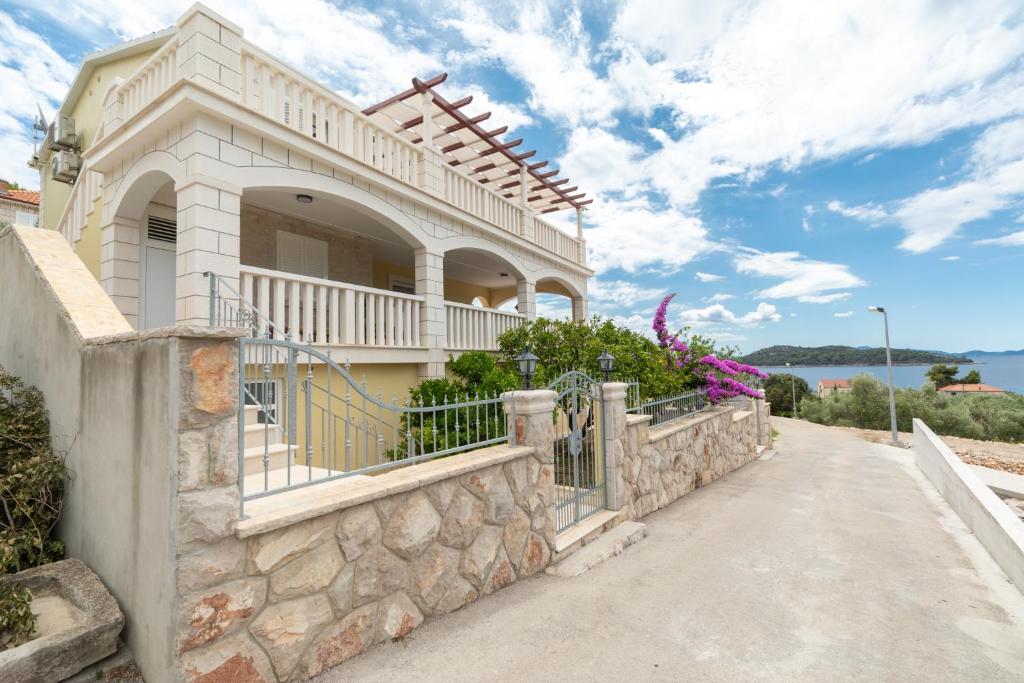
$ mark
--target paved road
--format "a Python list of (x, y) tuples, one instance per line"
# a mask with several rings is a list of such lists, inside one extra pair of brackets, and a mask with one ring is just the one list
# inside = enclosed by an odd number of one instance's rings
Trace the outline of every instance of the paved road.
[(546, 576), (522, 582), (449, 616), (424, 625), (404, 641), (378, 647), (330, 672), (325, 681), (432, 681), (775, 680), (1024, 680), (1024, 600), (914, 466), (909, 451), (864, 442), (842, 431), (777, 418), (776, 456), (755, 462), (647, 518), (650, 537), (624, 554), (572, 580)]

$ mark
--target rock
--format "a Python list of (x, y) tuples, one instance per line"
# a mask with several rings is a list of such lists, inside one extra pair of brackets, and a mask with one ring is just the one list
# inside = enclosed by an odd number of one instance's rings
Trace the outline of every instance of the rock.
[(405, 584), (407, 567), (403, 560), (383, 547), (376, 546), (365, 553), (356, 561), (353, 580), (353, 605), (360, 606), (372, 600), (377, 600), (399, 588)]
[(235, 345), (227, 343), (221, 343), (214, 346), (199, 347), (190, 353), (186, 374), (191, 376), (184, 383), (186, 398), (185, 404), (191, 408), (183, 411), (182, 420), (186, 421), (186, 426), (203, 425), (205, 416), (225, 414), (234, 410), (237, 400), (237, 354), (233, 352)]
[(500, 472), (492, 478), (490, 490), (485, 499), (484, 522), (501, 525), (513, 519), (515, 515), (515, 504), (512, 493), (505, 478)]
[(275, 571), (270, 578), (270, 598), (272, 602), (317, 592), (331, 583), (345, 564), (339, 549), (335, 543), (324, 543), (315, 549), (297, 557)]
[(491, 489), (496, 475), (504, 479), (499, 466), (473, 472), (463, 476), (461, 480), (464, 487), (476, 496), (480, 498), (485, 498)]
[(515, 518), (504, 526), (503, 533), (503, 543), (506, 554), (518, 571), (523, 557), (525, 545), (531, 529), (531, 518), (520, 509), (515, 508)]
[(88, 666), (117, 652), (117, 640), (125, 621), (116, 601), (96, 575), (79, 559), (69, 559), (25, 570), (16, 574), (0, 575), (0, 583), (20, 586), (31, 591), (37, 596), (48, 594), (78, 610), (82, 615), (82, 622), (76, 627), (53, 633), (45, 634), (20, 646), (0, 653), (0, 681), (58, 681), (72, 676)]
[(545, 568), (550, 563), (550, 549), (544, 539), (536, 533), (531, 533), (526, 546), (521, 564), (519, 568), (519, 575), (523, 577), (531, 575)]
[(484, 526), (474, 542), (463, 554), (460, 569), (461, 574), (471, 582), (475, 587), (479, 588), (488, 574), (495, 559), (502, 541), (502, 531), (499, 527)]
[(276, 683), (277, 678), (265, 653), (243, 632), (230, 637), (219, 640), (206, 647), (185, 653), (180, 660), (180, 679), (189, 683)]
[(410, 564), (410, 586), (412, 594), (419, 599), (424, 608), (429, 612), (433, 612), (458, 574), (460, 555), (457, 550), (434, 544)]
[(333, 615), (328, 599), (322, 595), (314, 595), (275, 604), (268, 606), (250, 626), (250, 632), (263, 647), (269, 656), (279, 679), (287, 680), (304, 650), (320, 633), (322, 627), (332, 621)]
[(383, 544), (407, 560), (417, 556), (436, 539), (440, 528), (441, 518), (423, 492), (418, 492), (411, 495), (404, 504), (395, 511), (389, 519), (383, 535)]
[(199, 489), (206, 485), (206, 478), (209, 462), (209, 438), (207, 432), (203, 430), (187, 430), (178, 434), (178, 485), (179, 491), (189, 491)]
[(234, 487), (219, 488), (181, 493), (178, 497), (179, 536), (179, 545), (184, 546), (197, 541), (211, 543), (233, 534), (239, 513), (238, 489)]
[(238, 431), (237, 418), (233, 417), (222, 421), (211, 428), (209, 432), (209, 455), (207, 475), (207, 480), (210, 485), (217, 486), (227, 485), (236, 482), (238, 478)]
[(455, 576), (447, 587), (443, 596), (435, 608), (435, 614), (447, 614), (475, 601), (479, 595), (478, 591), (468, 582), (460, 576)]
[(422, 623), (423, 615), (404, 592), (399, 591), (381, 601), (377, 618), (375, 641), (379, 642), (404, 638), (411, 631)]
[(351, 562), (357, 559), (370, 547), (380, 543), (382, 530), (378, 516), (372, 504), (368, 503), (344, 511), (339, 520), (336, 533), (338, 541), (347, 561)]
[(424, 491), (432, 504), (440, 514), (444, 514), (457, 488), (457, 483), (452, 480), (444, 480), (428, 486)]
[(346, 614), (351, 611), (353, 604), (353, 588), (355, 563), (347, 563), (335, 579), (327, 589), (327, 594), (334, 606), (338, 614)]
[(378, 605), (373, 603), (356, 610), (340, 621), (327, 627), (304, 655), (298, 673), (304, 678), (311, 678), (365, 651), (372, 642)]
[(233, 537), (228, 537), (211, 544), (196, 544), (192, 553), (183, 556), (178, 560), (177, 581), (179, 593), (186, 594), (225, 582), (232, 579), (241, 578), (244, 572), (246, 552), (246, 542)]
[(473, 542), (483, 523), (484, 503), (463, 489), (459, 489), (455, 492), (442, 520), (439, 535), (439, 540), (442, 544), (456, 548), (466, 548)]
[(325, 515), (254, 537), (250, 542), (250, 557), (255, 570), (261, 573), (269, 573), (289, 560), (319, 545), (331, 537), (338, 515)]
[(179, 622), (180, 626), (177, 649), (180, 653), (200, 647), (234, 631), (260, 609), (266, 598), (266, 581), (258, 576), (222, 584), (194, 594), (181, 602)]
[(518, 458), (505, 464), (504, 469), (505, 475), (517, 503), (522, 504), (527, 492), (530, 487), (526, 458)]
[(483, 584), (482, 593), (487, 594), (494, 592), (509, 585), (515, 581), (516, 571), (503, 548), (499, 548), (498, 554), (492, 566), (491, 570)]

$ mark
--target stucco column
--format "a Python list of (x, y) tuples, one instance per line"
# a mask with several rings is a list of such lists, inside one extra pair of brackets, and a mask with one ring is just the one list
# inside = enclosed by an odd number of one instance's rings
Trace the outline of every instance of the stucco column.
[[(225, 283), (239, 292), (240, 205), (241, 188), (206, 177), (188, 179), (176, 185), (178, 218), (176, 286), (176, 319), (181, 324), (208, 325), (210, 308), (210, 281), (203, 274), (208, 271), (215, 273)], [(230, 296), (226, 289), (220, 289), (223, 295)]]
[(444, 257), (442, 253), (431, 251), (426, 248), (415, 249), (415, 263), (416, 293), (426, 298), (420, 309), (420, 326), (421, 344), (428, 349), (428, 361), (420, 365), (419, 372), (420, 377), (427, 378), (444, 376), (446, 333), (446, 324), (444, 302)]
[(608, 382), (602, 384), (604, 431), (604, 459), (606, 482), (606, 507), (610, 510), (620, 510), (625, 502), (625, 489), (623, 473), (624, 450), (626, 441), (626, 408), (627, 384), (619, 382)]
[(584, 296), (572, 297), (572, 315), (574, 321), (586, 321), (588, 318), (588, 313), (587, 298)]
[(536, 317), (536, 283), (528, 280), (522, 279), (517, 282), (518, 312), (526, 317), (526, 321), (533, 321)]
[(555, 511), (554, 450), (555, 430), (552, 417), (557, 396), (556, 392), (546, 389), (508, 392), (503, 394), (508, 429), (513, 438), (513, 445), (533, 447), (535, 452), (528, 462), (528, 483), (536, 489), (536, 499), (529, 501), (535, 529), (541, 532), (553, 553), (555, 546)]
[(139, 221), (113, 216), (100, 228), (100, 281), (104, 290), (111, 298), (130, 324), (137, 329), (139, 320), (140, 236)]

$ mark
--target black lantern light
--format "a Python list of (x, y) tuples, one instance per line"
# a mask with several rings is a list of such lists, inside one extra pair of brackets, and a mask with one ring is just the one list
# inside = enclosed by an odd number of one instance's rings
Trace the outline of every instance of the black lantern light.
[(600, 354), (597, 360), (600, 368), (603, 373), (605, 382), (610, 381), (610, 376), (614, 368), (615, 358), (606, 350)]
[(532, 378), (534, 376), (539, 358), (529, 351), (528, 346), (516, 359), (518, 365), (519, 371), (523, 378), (523, 386), (524, 390), (530, 390)]

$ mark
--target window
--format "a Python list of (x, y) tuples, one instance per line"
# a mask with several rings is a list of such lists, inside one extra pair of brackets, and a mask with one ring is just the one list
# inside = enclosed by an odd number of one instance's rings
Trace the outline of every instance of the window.
[(277, 264), (278, 270), (311, 277), (322, 278), (327, 278), (327, 268), (328, 246), (326, 241), (311, 238), (284, 231), (277, 231)]
[(415, 294), (415, 282), (406, 278), (392, 275), (389, 275), (389, 287), (390, 291), (407, 294)]

